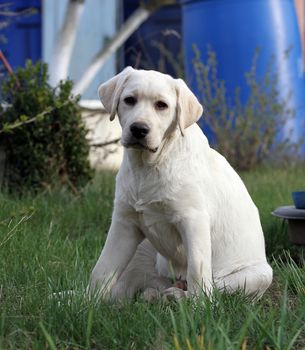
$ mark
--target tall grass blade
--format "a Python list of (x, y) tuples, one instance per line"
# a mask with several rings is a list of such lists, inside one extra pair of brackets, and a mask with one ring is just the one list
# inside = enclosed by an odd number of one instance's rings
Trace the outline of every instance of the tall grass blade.
[(51, 349), (52, 350), (57, 350), (57, 348), (51, 336), (47, 331), (42, 322), (39, 322), (39, 325), (46, 339), (46, 340), (49, 345)]

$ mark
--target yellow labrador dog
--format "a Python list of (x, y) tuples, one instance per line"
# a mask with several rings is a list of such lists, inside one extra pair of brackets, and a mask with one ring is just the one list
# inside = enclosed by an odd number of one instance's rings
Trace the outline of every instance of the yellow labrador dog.
[(116, 188), (112, 221), (105, 245), (93, 271), (89, 287), (91, 291), (97, 290), (103, 297), (117, 299), (129, 298), (142, 291), (147, 299), (160, 295), (179, 297), (196, 295), (202, 290), (209, 295), (214, 287), (232, 292), (242, 288), (247, 294), (262, 295), (272, 282), (272, 270), (266, 260), (264, 239), (258, 211), (240, 178), (223, 156), (209, 147), (208, 141), (196, 123), (203, 110), (198, 100), (183, 81), (155, 71), (137, 70), (129, 67), (99, 87), (99, 96), (112, 121), (117, 113), (122, 129), (122, 144), (125, 148), (123, 161), (116, 180)]

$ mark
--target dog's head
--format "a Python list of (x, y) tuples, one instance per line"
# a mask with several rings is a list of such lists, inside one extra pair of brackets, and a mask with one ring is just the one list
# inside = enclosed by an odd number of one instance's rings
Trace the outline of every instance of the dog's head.
[(101, 100), (105, 108), (110, 114), (110, 120), (114, 120), (116, 113), (118, 115), (122, 129), (122, 138), (121, 142), (124, 147), (139, 148), (152, 152), (156, 152), (164, 139), (175, 130), (179, 127), (183, 136), (184, 130), (199, 119), (203, 111), (202, 107), (195, 96), (181, 79), (174, 79), (168, 75), (154, 71), (136, 70), (128, 66), (120, 73), (100, 86), (98, 91)]

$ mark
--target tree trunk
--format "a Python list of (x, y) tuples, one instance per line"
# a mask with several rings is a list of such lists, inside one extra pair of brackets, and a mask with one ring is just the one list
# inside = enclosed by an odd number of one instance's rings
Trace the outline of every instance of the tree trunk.
[(58, 34), (53, 55), (50, 66), (50, 83), (52, 86), (56, 86), (60, 80), (66, 79), (68, 75), (70, 61), (78, 27), (80, 19), (84, 9), (85, 0), (69, 0), (64, 20), (63, 25)]
[(90, 65), (84, 72), (78, 82), (75, 84), (73, 92), (75, 94), (82, 94), (87, 88), (90, 84), (93, 79), (109, 57), (127, 40), (150, 15), (152, 11), (151, 9), (147, 9), (143, 7), (139, 7), (127, 20), (121, 27), (118, 32), (95, 57)]

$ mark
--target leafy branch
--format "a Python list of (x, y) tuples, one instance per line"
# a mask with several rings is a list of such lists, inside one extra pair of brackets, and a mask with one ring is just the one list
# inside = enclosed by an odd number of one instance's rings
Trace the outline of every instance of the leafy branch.
[(42, 121), (46, 115), (53, 112), (54, 110), (59, 109), (66, 105), (71, 101), (67, 100), (61, 104), (54, 107), (49, 107), (44, 111), (31, 118), (26, 115), (22, 115), (13, 123), (5, 123), (4, 122), (3, 127), (0, 131), (0, 134), (4, 133), (8, 133), (15, 129), (23, 126), (24, 125), (32, 123), (38, 121)]

